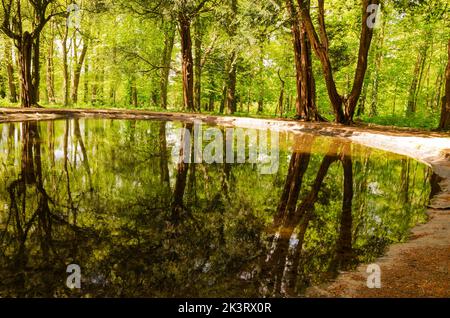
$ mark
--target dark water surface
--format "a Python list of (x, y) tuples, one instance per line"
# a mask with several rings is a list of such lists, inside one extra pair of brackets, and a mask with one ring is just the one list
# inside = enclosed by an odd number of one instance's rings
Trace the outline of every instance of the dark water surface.
[[(339, 139), (284, 134), (280, 135), (279, 169), (273, 174), (261, 174), (257, 164), (203, 164), (177, 163), (173, 148), (177, 139), (175, 132), (183, 124), (148, 121), (85, 120), (65, 120), (52, 122), (0, 124), (0, 297), (275, 297), (300, 296), (306, 288), (333, 278), (341, 270), (348, 270), (363, 262), (369, 263), (382, 254), (390, 244), (407, 240), (411, 227), (426, 220), (425, 208), (430, 198), (432, 173), (429, 168), (411, 159), (349, 143)], [(82, 273), (81, 290), (70, 290), (66, 285), (68, 264), (79, 264)]]

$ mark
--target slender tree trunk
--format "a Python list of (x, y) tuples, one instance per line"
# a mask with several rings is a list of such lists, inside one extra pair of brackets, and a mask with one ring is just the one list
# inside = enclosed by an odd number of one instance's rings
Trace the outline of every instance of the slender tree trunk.
[(345, 269), (352, 262), (352, 226), (353, 222), (352, 213), (352, 208), (354, 192), (353, 189), (353, 165), (351, 157), (351, 144), (344, 145), (342, 162), (344, 170), (344, 189), (342, 213), (340, 220), (340, 229), (336, 249), (336, 258), (332, 270), (336, 272), (339, 269)]
[(421, 48), (420, 48), (414, 70), (413, 77), (410, 88), (409, 92), (407, 110), (407, 115), (409, 116), (417, 112), (417, 100), (421, 87), (422, 79), (427, 57), (428, 52), (430, 45), (431, 33), (427, 32), (425, 41)]
[(220, 107), (219, 112), (221, 114), (225, 113), (224, 112), (226, 102), (227, 88), (226, 84), (224, 84), (222, 91), (222, 95)]
[(89, 65), (89, 61), (90, 60), (86, 59), (84, 67), (84, 93), (83, 100), (86, 105), (89, 101)]
[(186, 138), (191, 138), (187, 135), (192, 135), (193, 125), (189, 123), (185, 125), (185, 129), (186, 135), (182, 137), (179, 156), (180, 162), (178, 163), (176, 180), (173, 195), (172, 203), (171, 207), (172, 213), (172, 221), (176, 223), (179, 222), (181, 216), (184, 210), (184, 196), (186, 188), (187, 182), (187, 177), (189, 169), (189, 163), (186, 162), (187, 152), (190, 151), (191, 144), (187, 142)]
[(38, 33), (35, 38), (32, 42), (33, 57), (32, 58), (32, 85), (33, 89), (32, 90), (33, 98), (36, 104), (37, 105), (40, 99), (40, 44), (40, 36)]
[(383, 58), (384, 37), (385, 29), (385, 21), (383, 21), (379, 36), (378, 37), (376, 47), (374, 71), (372, 90), (372, 97), (370, 111), (370, 116), (373, 117), (377, 116), (378, 112), (378, 93), (380, 76), (380, 72), (382, 64)]
[(194, 81), (194, 106), (196, 111), (201, 111), (201, 102), (202, 82), (201, 84), (202, 76), (202, 49), (203, 33), (201, 19), (198, 15), (195, 20), (194, 44), (195, 53), (194, 68), (195, 72)]
[(236, 89), (237, 77), (236, 52), (232, 52), (231, 56), (230, 57), (230, 65), (228, 73), (227, 84), (226, 103), (227, 107), (226, 107), (229, 114), (234, 114), (237, 110)]
[(450, 41), (449, 39), (448, 48), (448, 62), (446, 70), (446, 75), (445, 96), (442, 101), (442, 107), (441, 118), (439, 128), (442, 130), (450, 130)]
[(182, 68), (183, 97), (184, 99), (184, 108), (189, 111), (195, 111), (194, 102), (194, 83), (193, 60), (192, 50), (191, 27), (191, 20), (186, 14), (180, 13), (178, 19), (181, 42)]
[(68, 55), (68, 46), (67, 48), (68, 35), (69, 31), (68, 26), (65, 26), (62, 42), (62, 60), (63, 66), (62, 64), (63, 70), (62, 68), (63, 74), (63, 104), (64, 106), (68, 106), (69, 102), (69, 76)]
[[(229, 114), (234, 114), (237, 110), (236, 90), (237, 74), (237, 50), (233, 47), (232, 51), (229, 58), (229, 65), (227, 75), (227, 96), (226, 100), (227, 110)], [(234, 41), (237, 34), (236, 16), (238, 12), (238, 0), (231, 0), (230, 4), (230, 8), (231, 16), (229, 22), (229, 26), (227, 32), (231, 42)], [(232, 42), (230, 46), (235, 46)]]
[(9, 99), (11, 103), (17, 103), (18, 100), (17, 91), (14, 75), (14, 69), (12, 55), (13, 50), (12, 52), (11, 40), (9, 39), (5, 39), (5, 57), (7, 73), (8, 78), (9, 94)]
[(56, 102), (55, 95), (54, 72), (54, 35), (53, 22), (50, 26), (50, 34), (47, 55), (47, 59), (46, 67), (47, 65), (46, 74), (46, 86), (47, 92), (48, 102), (52, 104)]
[[(278, 72), (278, 76), (280, 80), (281, 85), (279, 98), (278, 103), (278, 108), (280, 116), (281, 117), (283, 117), (284, 111), (284, 105), (285, 87), (285, 82), (281, 76), (280, 71)], [(279, 115), (278, 114), (278, 112), (276, 112), (275, 116)]]
[(168, 23), (164, 28), (164, 47), (162, 59), (161, 80), (160, 84), (161, 94), (161, 106), (163, 109), (167, 109), (168, 103), (168, 88), (170, 71), (171, 67), (173, 47), (174, 47), (175, 32), (175, 28), (172, 23)]
[[(76, 64), (74, 69), (73, 80), (71, 96), (72, 101), (75, 105), (78, 101), (78, 93), (81, 74), (81, 71), (84, 63), (88, 48), (88, 45), (86, 41), (83, 41), (83, 47), (80, 55), (78, 61), (76, 61)], [(77, 55), (74, 57), (77, 58)]]

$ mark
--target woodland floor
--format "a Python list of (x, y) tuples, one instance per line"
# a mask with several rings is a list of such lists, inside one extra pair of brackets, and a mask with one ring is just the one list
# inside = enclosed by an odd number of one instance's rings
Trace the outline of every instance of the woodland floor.
[(206, 123), (247, 128), (266, 128), (297, 133), (311, 133), (349, 139), (354, 142), (411, 157), (429, 165), (442, 179), (441, 192), (432, 202), (428, 212), (430, 221), (413, 229), (409, 242), (391, 246), (385, 256), (374, 262), (380, 266), (382, 271), (382, 289), (368, 289), (366, 285), (367, 276), (366, 271), (368, 265), (362, 265), (352, 272), (342, 273), (334, 282), (308, 290), (307, 297), (380, 297), (384, 298), (407, 297), (450, 297), (450, 134), (391, 127), (373, 126), (358, 124), (351, 127), (346, 127), (329, 123), (323, 124), (300, 123), (296, 121), (213, 116), (187, 113), (158, 113), (146, 111), (82, 109), (34, 109), (0, 108), (0, 123), (7, 122), (34, 120), (42, 120), (79, 117), (146, 120), (151, 119), (188, 121), (199, 120)]

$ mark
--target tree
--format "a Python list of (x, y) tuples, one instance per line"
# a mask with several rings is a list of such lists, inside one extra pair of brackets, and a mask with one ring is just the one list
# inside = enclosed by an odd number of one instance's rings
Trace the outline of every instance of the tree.
[[(316, 107), (316, 94), (315, 81), (312, 68), (311, 46), (307, 36), (305, 23), (299, 15), (298, 9), (292, 0), (286, 0), (286, 5), (291, 21), (291, 28), (294, 50), (294, 55), (296, 70), (296, 78), (297, 100), (296, 105), (297, 113), (297, 117), (309, 120), (319, 121), (324, 119), (319, 114)], [(309, 11), (309, 0), (307, 4)]]
[[(21, 103), (22, 107), (29, 107), (38, 106), (40, 77), (40, 64), (39, 60), (40, 54), (40, 36), (43, 29), (53, 16), (62, 14), (55, 12), (57, 6), (55, 0), (38, 0), (34, 1), (30, 0), (26, 1), (27, 5), (23, 5), (22, 1), (2, 0), (2, 16), (0, 31), (13, 40), (18, 52), (19, 58), (21, 85)], [(50, 8), (51, 13), (47, 14)]]
[(448, 46), (448, 62), (445, 75), (446, 79), (445, 91), (445, 95), (442, 100), (442, 105), (441, 118), (439, 126), (439, 129), (444, 130), (450, 130), (450, 41), (449, 39)]
[(317, 32), (310, 15), (309, 1), (302, 0), (298, 0), (301, 14), (310, 41), (316, 54), (322, 65), (324, 75), (328, 93), (334, 111), (336, 122), (344, 124), (348, 124), (352, 123), (357, 104), (361, 93), (364, 79), (368, 64), (367, 59), (373, 35), (373, 29), (369, 22), (373, 23), (370, 19), (374, 13), (370, 10), (374, 4), (378, 8), (379, 4), (379, 0), (362, 0), (362, 15), (360, 40), (356, 71), (351, 91), (348, 96), (339, 94), (336, 85), (329, 53), (329, 42), (325, 22), (324, 0), (318, 0), (319, 6), (319, 11), (318, 15), (319, 21), (319, 35)]

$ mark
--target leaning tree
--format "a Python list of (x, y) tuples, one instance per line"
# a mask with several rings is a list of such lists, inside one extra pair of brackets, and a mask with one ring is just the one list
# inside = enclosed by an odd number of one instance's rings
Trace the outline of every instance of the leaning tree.
[(335, 114), (336, 122), (343, 124), (348, 124), (352, 123), (358, 101), (361, 95), (363, 83), (368, 65), (368, 56), (373, 36), (377, 13), (380, 1), (378, 0), (360, 0), (361, 11), (361, 28), (359, 49), (355, 74), (352, 88), (350, 94), (339, 94), (333, 72), (329, 49), (330, 45), (325, 20), (326, 11), (324, 7), (325, 0), (318, 0), (318, 31), (312, 21), (309, 4), (310, 0), (297, 0), (302, 20), (312, 47), (322, 66), (328, 93)]
[(56, 0), (1, 0), (0, 17), (0, 31), (13, 40), (18, 52), (18, 59), (20, 67), (21, 91), (21, 105), (26, 108), (38, 106), (40, 77), (39, 72), (40, 65), (39, 61), (40, 49), (40, 35), (46, 24), (50, 21), (53, 16), (66, 14), (64, 10), (62, 13), (60, 8), (58, 13), (58, 6)]

